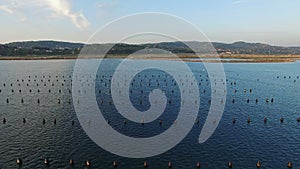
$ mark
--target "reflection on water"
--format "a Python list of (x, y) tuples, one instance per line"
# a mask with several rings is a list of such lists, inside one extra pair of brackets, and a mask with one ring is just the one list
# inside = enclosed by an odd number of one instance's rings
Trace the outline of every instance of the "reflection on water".
[[(178, 146), (163, 154), (145, 159), (130, 159), (117, 156), (105, 151), (90, 140), (80, 126), (73, 108), (73, 104), (82, 104), (76, 100), (72, 100), (72, 72), (75, 61), (55, 60), (51, 61), (0, 61), (0, 116), (1, 120), (0, 129), (0, 169), (17, 168), (16, 159), (21, 158), (23, 162), (21, 168), (84, 168), (87, 159), (91, 164), (91, 168), (113, 168), (113, 161), (117, 162), (119, 168), (143, 168), (144, 161), (148, 162), (150, 168), (163, 168), (168, 166), (168, 162), (172, 160), (172, 168), (195, 168), (198, 160), (201, 164), (201, 168), (227, 168), (228, 161), (232, 161), (234, 168), (241, 168), (248, 169), (253, 168), (258, 160), (262, 161), (263, 168), (286, 168), (288, 161), (292, 161), (295, 169), (300, 165), (300, 146), (300, 124), (297, 120), (300, 108), (299, 102), (300, 80), (299, 63), (255, 64), (231, 63), (224, 64), (227, 79), (223, 81), (227, 83), (227, 99), (224, 114), (217, 130), (209, 140), (202, 144), (198, 144), (198, 138), (209, 109), (211, 92), (210, 86), (214, 83), (214, 79), (209, 79), (202, 63), (187, 63), (194, 73), (200, 92), (200, 108), (198, 116), (199, 120), (185, 139)], [(130, 98), (134, 106), (139, 110), (147, 110), (149, 106), (148, 96), (150, 91), (156, 88), (162, 89), (168, 98), (166, 110), (160, 118), (150, 123), (142, 125), (124, 119), (117, 111), (111, 99), (110, 84), (113, 71), (121, 60), (106, 60), (99, 70), (97, 77), (92, 77), (89, 73), (75, 77), (81, 80), (83, 87), (95, 83), (97, 102), (104, 116), (115, 130), (132, 137), (148, 137), (164, 132), (173, 124), (178, 112), (180, 100), (180, 93), (178, 87), (171, 76), (159, 70), (151, 69), (138, 73), (130, 85)], [(180, 83), (188, 83), (183, 71)], [(45, 166), (44, 161), (46, 157), (49, 161), (49, 165)], [(74, 166), (69, 165), (70, 158), (74, 161)], [(92, 67), (94, 63), (92, 59), (90, 64)], [(78, 92), (86, 92), (84, 88)], [(266, 116), (267, 122), (263, 123)], [(172, 67), (172, 61), (168, 61)], [(281, 117), (285, 120), (280, 122)], [(251, 122), (247, 123), (249, 117)]]

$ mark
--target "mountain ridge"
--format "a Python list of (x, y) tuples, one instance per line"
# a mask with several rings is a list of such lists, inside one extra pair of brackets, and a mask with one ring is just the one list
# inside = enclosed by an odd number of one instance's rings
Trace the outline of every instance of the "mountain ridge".
[[(159, 48), (174, 53), (195, 53), (187, 46), (192, 46), (204, 51), (209, 49), (213, 46), (219, 54), (251, 54), (274, 55), (281, 55), (300, 54), (300, 46), (287, 47), (271, 45), (262, 43), (252, 43), (241, 41), (231, 43), (213, 42), (204, 42), (192, 41), (180, 42), (162, 42), (156, 43), (134, 44), (128, 44), (124, 43), (120, 44), (115, 44), (112, 49), (114, 49), (109, 51), (108, 50), (108, 54), (130, 54), (136, 51), (141, 50), (147, 48)], [(94, 49), (103, 48), (109, 45), (109, 46), (113, 45), (108, 43), (104, 44), (88, 44), (71, 42), (48, 40), (43, 40), (41, 41), (25, 41), (13, 42), (4, 44), (0, 44), (0, 56), (40, 56), (63, 55), (78, 55), (83, 47), (86, 45)]]

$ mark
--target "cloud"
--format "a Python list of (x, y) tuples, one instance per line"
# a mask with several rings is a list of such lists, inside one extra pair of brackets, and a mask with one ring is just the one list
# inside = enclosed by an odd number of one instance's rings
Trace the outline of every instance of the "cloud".
[(27, 0), (26, 3), (23, 1), (13, 1), (5, 0), (8, 2), (4, 5), (0, 5), (0, 10), (2, 10), (10, 14), (15, 14), (20, 18), (19, 21), (23, 21), (27, 19), (25, 11), (29, 9), (32, 10), (37, 10), (41, 8), (45, 8), (46, 10), (51, 12), (52, 13), (48, 15), (53, 15), (53, 14), (58, 17), (62, 17), (67, 19), (80, 30), (86, 30), (89, 26), (90, 24), (86, 17), (83, 15), (82, 11), (76, 13), (72, 11), (71, 6), (70, 0)]
[(20, 16), (18, 22), (26, 22), (27, 21), (27, 17), (25, 16)]
[(88, 28), (89, 24), (88, 20), (86, 18), (82, 13), (81, 10), (79, 13), (75, 13), (71, 11), (71, 5), (69, 1), (67, 0), (43, 0), (45, 1), (40, 1), (38, 2), (42, 4), (40, 5), (44, 5), (54, 12), (59, 16), (65, 17), (69, 19), (75, 26), (81, 30), (84, 30)]
[(5, 5), (0, 5), (0, 10), (2, 10), (10, 14), (13, 14), (14, 13), (12, 9)]
[(98, 1), (94, 4), (97, 9), (96, 12), (96, 16), (100, 18), (108, 18), (112, 17), (112, 15), (111, 11), (115, 11), (119, 10), (118, 8), (120, 3), (119, 2), (118, 0), (100, 0)]
[(245, 3), (249, 1), (247, 0), (234, 0), (233, 3), (235, 5)]

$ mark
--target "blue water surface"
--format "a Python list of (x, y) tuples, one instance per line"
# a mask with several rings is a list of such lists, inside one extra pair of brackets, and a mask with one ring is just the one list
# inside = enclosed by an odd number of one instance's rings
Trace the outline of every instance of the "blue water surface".
[[(168, 162), (172, 160), (173, 168), (195, 168), (198, 160), (201, 164), (201, 168), (214, 169), (228, 168), (227, 163), (232, 160), (234, 168), (245, 169), (255, 168), (258, 160), (262, 162), (262, 168), (287, 168), (287, 162), (292, 161), (295, 169), (300, 167), (300, 123), (296, 121), (300, 116), (300, 62), (288, 63), (224, 63), (226, 78), (217, 80), (223, 80), (227, 87), (227, 91), (224, 114), (216, 131), (205, 143), (199, 144), (198, 138), (206, 118), (210, 105), (212, 90), (211, 85), (214, 81), (208, 77), (203, 63), (197, 62), (185, 62), (193, 72), (200, 94), (199, 124), (195, 123), (194, 127), (183, 141), (172, 149), (160, 155), (148, 158), (132, 159), (118, 156), (106, 151), (93, 142), (84, 132), (78, 121), (73, 104), (82, 104), (72, 99), (72, 77), (82, 81), (82, 86), (87, 86), (95, 84), (95, 94), (99, 108), (112, 127), (119, 132), (132, 137), (150, 137), (165, 132), (176, 120), (180, 108), (181, 94), (178, 85), (171, 75), (163, 71), (150, 68), (139, 73), (134, 77), (129, 88), (131, 103), (140, 111), (145, 111), (151, 106), (148, 99), (149, 93), (154, 89), (159, 88), (167, 95), (168, 101), (165, 111), (160, 117), (152, 122), (143, 125), (128, 120), (124, 125), (125, 118), (117, 112), (112, 100), (110, 88), (112, 77), (116, 68), (122, 60), (116, 59), (105, 59), (99, 67), (96, 77), (92, 77), (90, 72), (80, 75), (73, 75), (75, 60), (6, 61), (0, 61), (0, 169), (22, 168), (26, 169), (49, 168), (57, 169), (62, 168), (86, 168), (84, 165), (86, 160), (90, 160), (92, 168), (113, 168), (113, 161), (118, 162), (118, 168), (128, 169), (143, 168), (144, 160), (149, 163), (149, 168), (167, 168)], [(185, 76), (185, 72), (180, 72), (182, 76), (180, 83), (191, 83)], [(20, 166), (16, 165), (16, 158), (21, 158), (24, 163)], [(46, 166), (43, 162), (46, 157), (51, 165)], [(69, 159), (74, 159), (74, 166), (69, 166)], [(90, 66), (95, 66), (95, 60), (88, 61)], [(172, 66), (173, 61), (162, 61)], [(267, 124), (262, 120), (266, 117), (268, 119)], [(148, 62), (163, 62), (161, 61), (144, 61)], [(237, 123), (232, 123), (234, 117)], [(280, 118), (285, 119), (281, 124)], [(159, 120), (163, 122), (159, 126)], [(85, 92), (84, 90), (74, 92)], [(247, 123), (249, 117), (251, 122)], [(118, 147), (122, 149), (127, 147)], [(5, 122), (1, 121), (5, 118)]]

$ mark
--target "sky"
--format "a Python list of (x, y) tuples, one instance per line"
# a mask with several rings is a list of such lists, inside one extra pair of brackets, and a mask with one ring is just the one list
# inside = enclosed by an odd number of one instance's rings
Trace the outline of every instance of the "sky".
[[(85, 42), (100, 28), (118, 18), (138, 13), (149, 12), (160, 12), (177, 16), (186, 20), (194, 25), (206, 35), (210, 41), (230, 43), (237, 41), (255, 42), (266, 43), (274, 45), (291, 46), (300, 46), (300, 1), (296, 0), (188, 0), (184, 1), (170, 0), (70, 0), (0, 0), (0, 16), (1, 22), (0, 37), (0, 43), (6, 43), (16, 41), (39, 40), (55, 40), (77, 42)], [(129, 25), (123, 29), (131, 29)]]

